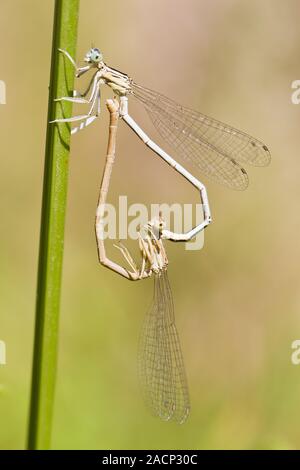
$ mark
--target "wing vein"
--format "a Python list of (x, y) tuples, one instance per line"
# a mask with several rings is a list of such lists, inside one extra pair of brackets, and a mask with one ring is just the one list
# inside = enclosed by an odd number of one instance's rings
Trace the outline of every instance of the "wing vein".
[(212, 179), (233, 189), (242, 190), (248, 186), (248, 176), (241, 164), (248, 164), (256, 166), (266, 166), (270, 160), (270, 154), (266, 146), (260, 141), (241, 131), (205, 115), (180, 105), (161, 94), (132, 83), (132, 93), (144, 106), (152, 122), (165, 141), (177, 151), (180, 156), (196, 165), (201, 172)]

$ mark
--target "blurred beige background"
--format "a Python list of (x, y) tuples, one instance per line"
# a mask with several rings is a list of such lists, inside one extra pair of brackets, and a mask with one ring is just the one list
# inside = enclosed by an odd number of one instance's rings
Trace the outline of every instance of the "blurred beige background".
[[(140, 397), (136, 376), (136, 352), (139, 327), (152, 295), (152, 281), (130, 283), (98, 265), (93, 222), (107, 139), (107, 117), (104, 107), (104, 99), (109, 93), (103, 93), (103, 117), (72, 140), (60, 332), (60, 343), (53, 437), (53, 448), (165, 449), (198, 448), (300, 448), (300, 368), (291, 364), (291, 342), (300, 337), (299, 168), (299, 130), (300, 106), (291, 104), (291, 81), (300, 78), (299, 51), (299, 0), (189, 0), (115, 1), (83, 0), (81, 4), (77, 59), (81, 59), (92, 43), (102, 50), (107, 63), (129, 74), (139, 83), (162, 92), (178, 101), (248, 132), (265, 142), (272, 152), (272, 166), (262, 169), (249, 169), (250, 187), (245, 193), (232, 192), (206, 180), (214, 221), (206, 231), (204, 250), (187, 252), (182, 245), (168, 245), (170, 280), (173, 288), (177, 320), (189, 382), (192, 406), (190, 418), (184, 426), (160, 422), (148, 414)], [(26, 434), (33, 339), (35, 294), (53, 10), (54, 2), (49, 0), (1, 0), (0, 28), (1, 78), (7, 84), (7, 104), (0, 106), (1, 171), (0, 176), (1, 236), (0, 293), (0, 338), (7, 343), (7, 366), (0, 366), (0, 448), (23, 448)], [(120, 125), (118, 156), (110, 196), (112, 203), (121, 194), (128, 194), (128, 202), (198, 202), (197, 195), (173, 172), (150, 153), (126, 127)], [(134, 106), (134, 117), (161, 143), (142, 108)]]

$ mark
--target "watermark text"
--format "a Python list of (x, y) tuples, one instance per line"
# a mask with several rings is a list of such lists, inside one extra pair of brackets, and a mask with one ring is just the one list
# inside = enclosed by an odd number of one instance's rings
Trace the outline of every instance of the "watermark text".
[[(118, 208), (111, 204), (103, 204), (98, 207), (97, 215), (100, 221), (97, 227), (97, 235), (100, 239), (125, 240), (127, 239), (138, 240), (141, 227), (145, 226), (149, 221), (162, 219), (165, 227), (169, 230), (172, 226), (172, 231), (179, 234), (190, 232), (194, 227), (199, 225), (203, 220), (203, 209), (202, 204), (183, 204), (175, 203), (170, 205), (165, 203), (161, 204), (151, 204), (149, 209), (146, 205), (139, 203), (128, 205), (127, 196), (121, 195), (119, 198)], [(202, 230), (190, 241), (185, 242), (185, 250), (199, 250), (203, 248), (204, 244), (204, 231)]]
[(6, 104), (6, 85), (4, 81), (2, 80), (0, 80), (0, 104)]
[(296, 105), (298, 105), (300, 102), (300, 80), (294, 80), (291, 85), (291, 88), (295, 90), (295, 91), (292, 92), (291, 97), (291, 102)]
[(0, 365), (5, 365), (6, 363), (6, 343), (2, 340), (0, 340)]

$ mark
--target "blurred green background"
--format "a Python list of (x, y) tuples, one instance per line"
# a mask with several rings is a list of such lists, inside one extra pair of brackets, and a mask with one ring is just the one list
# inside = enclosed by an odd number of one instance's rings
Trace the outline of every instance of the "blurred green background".
[[(264, 141), (272, 152), (272, 165), (264, 169), (249, 169), (251, 186), (243, 193), (227, 190), (203, 179), (207, 184), (214, 223), (206, 231), (203, 251), (184, 251), (184, 245), (168, 244), (169, 276), (173, 289), (177, 321), (189, 381), (192, 409), (189, 419), (183, 427), (154, 419), (143, 406), (136, 377), (137, 340), (143, 316), (152, 298), (152, 280), (133, 284), (98, 265), (93, 223), (107, 140), (107, 113), (104, 107), (104, 98), (110, 93), (103, 92), (103, 117), (72, 139), (57, 384), (52, 448), (93, 449), (300, 448), (300, 367), (291, 364), (291, 342), (300, 337), (299, 244), (299, 108), (291, 103), (291, 81), (300, 78), (299, 53), (300, 52), (299, 0), (82, 0), (79, 22), (78, 61), (93, 44), (103, 51), (105, 62), (133, 76), (136, 82), (157, 90), (182, 103), (244, 130)], [(48, 85), (54, 1), (47, 0), (1, 0), (0, 14), (1, 79), (7, 83), (7, 105), (0, 105), (1, 140), (0, 206), (1, 206), (0, 339), (7, 343), (7, 365), (0, 366), (0, 449), (24, 448), (27, 429)], [(127, 195), (130, 204), (135, 202), (198, 202), (197, 194), (184, 181), (150, 153), (121, 122), (116, 163), (109, 201), (117, 201), (118, 194)], [(133, 107), (134, 116), (161, 143), (142, 108)]]

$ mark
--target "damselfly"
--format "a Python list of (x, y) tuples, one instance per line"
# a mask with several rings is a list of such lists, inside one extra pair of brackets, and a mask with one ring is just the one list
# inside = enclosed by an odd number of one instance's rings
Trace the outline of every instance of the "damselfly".
[(167, 274), (168, 260), (161, 236), (163, 225), (162, 219), (152, 220), (138, 231), (139, 248), (142, 260), (139, 266), (134, 260), (126, 246), (120, 242), (116, 246), (121, 252), (129, 267), (129, 269), (107, 258), (103, 235), (103, 217), (115, 156), (116, 138), (119, 115), (119, 105), (117, 101), (107, 100), (107, 107), (110, 113), (109, 137), (107, 153), (100, 191), (95, 226), (98, 249), (99, 261), (105, 266), (130, 280), (139, 280), (154, 276), (154, 295), (152, 304), (144, 320), (139, 343), (138, 360), (138, 370), (143, 396), (147, 405), (153, 414), (164, 420), (174, 420), (179, 423), (183, 423), (188, 416), (190, 407), (187, 382), (178, 333), (176, 329), (172, 294)]
[[(55, 122), (67, 122), (84, 121), (71, 131), (75, 133), (87, 126), (97, 118), (100, 113), (100, 89), (102, 84), (107, 84), (119, 98), (133, 97), (143, 104), (149, 115), (152, 122), (167, 143), (174, 148), (178, 155), (191, 162), (205, 175), (217, 182), (236, 190), (244, 190), (248, 185), (248, 175), (242, 165), (267, 166), (270, 161), (270, 154), (266, 145), (259, 140), (247, 134), (217, 120), (178, 104), (174, 101), (157, 92), (136, 84), (128, 75), (106, 65), (99, 49), (93, 47), (86, 55), (84, 60), (88, 65), (79, 68), (67, 51), (60, 50), (71, 62), (75, 69), (78, 78), (90, 70), (94, 71), (86, 91), (82, 93), (75, 92), (73, 97), (65, 97), (58, 99), (91, 105), (87, 114), (64, 119), (59, 119)], [(146, 144), (162, 157), (160, 150), (129, 115), (127, 101), (123, 99), (120, 112), (122, 118)]]
[[(182, 423), (187, 417), (189, 410), (189, 399), (181, 351), (175, 323), (172, 297), (167, 275), (167, 258), (162, 240), (185, 241), (191, 239), (211, 222), (211, 215), (205, 186), (174, 159), (152, 141), (128, 113), (128, 97), (132, 96), (143, 104), (157, 130), (165, 140), (181, 157), (193, 163), (206, 176), (232, 189), (243, 190), (248, 186), (248, 176), (242, 165), (266, 166), (270, 160), (269, 150), (261, 141), (245, 133), (198, 112), (182, 106), (161, 94), (136, 84), (129, 76), (106, 65), (98, 48), (92, 48), (85, 56), (86, 67), (78, 67), (67, 51), (61, 50), (74, 66), (77, 78), (92, 69), (93, 74), (84, 93), (74, 91), (72, 97), (63, 97), (56, 100), (90, 105), (87, 114), (57, 120), (52, 122), (73, 122), (82, 121), (80, 125), (72, 129), (73, 134), (90, 125), (100, 115), (101, 101), (100, 89), (102, 84), (108, 85), (119, 98), (119, 103), (110, 101), (108, 108), (110, 112), (110, 131), (106, 163), (101, 188), (96, 219), (96, 230), (99, 259), (102, 264), (130, 280), (136, 280), (155, 275), (155, 291), (153, 304), (148, 313), (145, 320), (140, 343), (139, 370), (145, 398), (154, 413), (165, 419), (173, 419)], [(129, 265), (130, 270), (107, 258), (102, 235), (102, 208), (105, 203), (114, 159), (117, 122), (119, 117), (132, 129), (145, 144), (200, 191), (203, 208), (203, 221), (187, 233), (175, 233), (164, 228), (160, 221), (150, 221), (143, 230), (147, 235), (139, 238), (139, 245), (142, 257), (141, 267), (137, 266), (127, 248), (119, 243), (118, 247)]]

